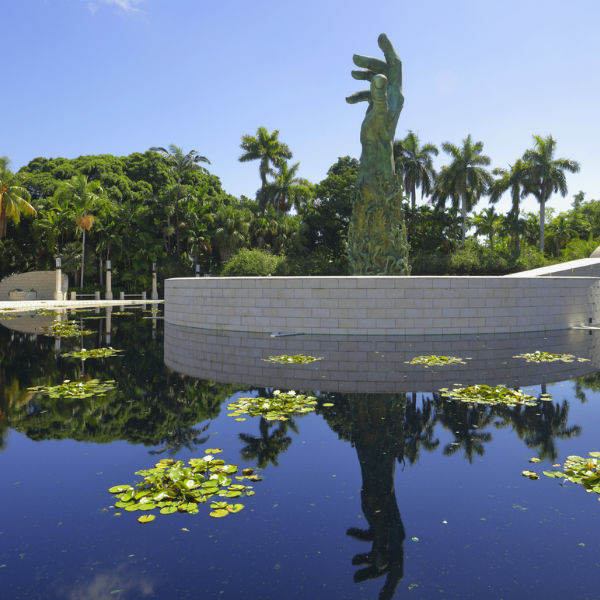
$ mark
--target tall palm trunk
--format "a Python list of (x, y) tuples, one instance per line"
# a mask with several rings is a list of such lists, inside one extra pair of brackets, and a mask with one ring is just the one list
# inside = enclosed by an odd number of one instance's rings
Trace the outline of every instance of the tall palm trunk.
[(80, 290), (84, 289), (83, 288), (84, 274), (85, 247), (85, 238), (86, 230), (84, 226), (83, 230), (82, 241), (82, 248), (81, 269), (80, 286)]
[(465, 248), (466, 232), (466, 224), (467, 206), (467, 202), (466, 191), (461, 196), (461, 201), (462, 223), (462, 231), (461, 248), (463, 249)]
[(544, 249), (544, 245), (545, 223), (545, 198), (541, 195), (540, 202), (540, 251), (543, 255)]

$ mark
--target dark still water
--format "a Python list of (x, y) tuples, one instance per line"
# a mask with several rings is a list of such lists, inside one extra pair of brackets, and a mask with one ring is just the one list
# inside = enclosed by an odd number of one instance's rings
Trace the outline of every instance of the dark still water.
[[(105, 311), (70, 314), (93, 334), (60, 340), (34, 332), (53, 321), (52, 315), (14, 317), (0, 324), (0, 599), (216, 599), (249, 600), (439, 598), (470, 599), (575, 598), (579, 600), (600, 598), (600, 496), (544, 476), (535, 482), (520, 475), (523, 470), (543, 471), (571, 456), (600, 450), (599, 332), (574, 331), (535, 335), (476, 338), (374, 338), (280, 337), (187, 330), (164, 324), (150, 312), (127, 308), (134, 315), (111, 314), (108, 332)], [(139, 513), (114, 508), (109, 487), (141, 480), (133, 472), (151, 467), (161, 458), (189, 459), (203, 456), (205, 448), (223, 448), (222, 458), (243, 468), (254, 467), (265, 479), (254, 484), (256, 495), (239, 499), (246, 508), (225, 518), (211, 518), (209, 505), (199, 505), (199, 514), (157, 514), (155, 522), (138, 524)], [(318, 397), (317, 411), (282, 422), (249, 417), (243, 423), (227, 415), (227, 400), (250, 395), (271, 396), (274, 388), (312, 392)], [(551, 393), (553, 400), (526, 407), (472, 405), (444, 399), (437, 390), (457, 383), (519, 386), (531, 394)], [(53, 399), (26, 391), (28, 387), (84, 378), (115, 380), (118, 388), (103, 398)], [(537, 350), (572, 353), (588, 362), (529, 364), (512, 356)], [(418, 354), (444, 354), (471, 358), (466, 365), (426, 368), (405, 363)], [(122, 357), (80, 360), (63, 355), (81, 349), (108, 345), (125, 350)], [(299, 353), (324, 357), (313, 364), (283, 366), (262, 361), (270, 355)]]

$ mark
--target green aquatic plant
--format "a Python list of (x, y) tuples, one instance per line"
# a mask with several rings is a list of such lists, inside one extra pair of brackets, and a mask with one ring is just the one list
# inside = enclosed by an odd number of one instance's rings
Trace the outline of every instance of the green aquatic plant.
[(108, 347), (104, 348), (88, 349), (83, 348), (79, 351), (68, 352), (62, 355), (65, 357), (70, 357), (85, 360), (89, 358), (105, 358), (115, 356), (123, 352), (122, 350), (111, 348), (113, 347)]
[[(456, 387), (452, 389), (445, 388), (441, 388), (440, 391), (443, 397), (468, 403), (515, 406), (519, 405), (532, 406), (536, 405), (538, 398), (532, 395), (527, 394), (518, 389), (511, 389), (507, 388), (503, 385), (494, 386), (482, 385), (473, 385), (465, 387)], [(550, 394), (544, 394), (539, 397), (539, 400), (546, 401), (552, 400)]]
[(590, 493), (600, 494), (600, 452), (589, 452), (589, 457), (583, 457), (575, 455), (568, 456), (563, 465), (563, 471), (555, 470), (544, 470), (543, 474), (548, 477), (562, 479), (581, 485)]
[(584, 362), (589, 361), (589, 359), (581, 358), (577, 358), (573, 355), (564, 353), (555, 354), (539, 350), (531, 353), (525, 353), (518, 355), (516, 355), (512, 358), (522, 358), (529, 362), (557, 362), (557, 361), (570, 363), (576, 360), (579, 362)]
[(66, 338), (67, 337), (75, 337), (92, 334), (94, 332), (90, 330), (82, 330), (76, 321), (54, 321), (51, 325), (42, 327), (42, 330), (47, 334), (56, 337)]
[(116, 388), (115, 380), (100, 381), (97, 379), (91, 379), (87, 381), (75, 381), (65, 380), (62, 384), (51, 386), (50, 385), (29, 387), (28, 391), (37, 392), (48, 396), (51, 398), (72, 398), (81, 399), (96, 396), (103, 396), (108, 392)]
[(270, 421), (276, 420), (283, 421), (288, 420), (288, 415), (308, 413), (315, 410), (315, 405), (317, 404), (316, 397), (302, 394), (297, 394), (292, 390), (288, 392), (283, 392), (275, 390), (272, 398), (256, 397), (242, 397), (227, 405), (228, 410), (233, 411), (228, 416), (238, 417), (244, 414), (251, 416), (261, 416)]
[(438, 355), (424, 355), (415, 357), (410, 361), (405, 361), (405, 364), (409, 364), (413, 365), (417, 364), (424, 365), (426, 369), (430, 366), (440, 366), (452, 364), (467, 364), (465, 360), (472, 360), (469, 358), (463, 359), (458, 357)]
[[(112, 486), (108, 491), (118, 500), (114, 503), (115, 508), (122, 508), (129, 512), (158, 509), (161, 514), (169, 514), (177, 512), (197, 514), (199, 504), (210, 503), (210, 516), (218, 518), (239, 512), (244, 508), (244, 504), (228, 503), (229, 499), (255, 495), (252, 486), (240, 483), (245, 480), (255, 482), (263, 479), (250, 468), (244, 469), (237, 476), (238, 466), (213, 457), (213, 453), (220, 453), (221, 449), (209, 449), (203, 458), (191, 458), (186, 466), (185, 461), (178, 461), (168, 458), (159, 459), (154, 468), (135, 472), (144, 479), (138, 483)], [(137, 521), (148, 522), (154, 519), (143, 519)], [(216, 502), (216, 498), (228, 499)]]
[(323, 359), (323, 357), (316, 357), (308, 355), (296, 354), (298, 355), (288, 355), (270, 356), (267, 358), (262, 360), (266, 362), (274, 362), (280, 364), (308, 364), (312, 362), (318, 361)]
[(45, 309), (39, 309), (35, 312), (36, 316), (57, 316), (61, 314), (62, 313), (53, 310)]

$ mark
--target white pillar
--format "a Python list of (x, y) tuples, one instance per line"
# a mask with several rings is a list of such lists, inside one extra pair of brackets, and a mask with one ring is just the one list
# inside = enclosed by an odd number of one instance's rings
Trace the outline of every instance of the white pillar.
[(108, 306), (106, 308), (106, 344), (110, 346), (111, 340), (111, 317), (112, 307)]
[(157, 285), (157, 276), (156, 272), (153, 272), (152, 277), (152, 284), (151, 299), (153, 300), (157, 300), (158, 298)]
[(111, 300), (113, 299), (113, 295), (111, 285), (111, 274), (110, 261), (106, 261), (107, 266), (106, 277), (106, 286), (105, 299), (107, 300)]
[(63, 300), (62, 285), (62, 268), (57, 268), (55, 274), (55, 285), (54, 300)]

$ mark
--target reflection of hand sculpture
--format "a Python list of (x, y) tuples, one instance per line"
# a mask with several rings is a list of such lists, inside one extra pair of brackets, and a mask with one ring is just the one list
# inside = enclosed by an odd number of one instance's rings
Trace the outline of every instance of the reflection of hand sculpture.
[(397, 122), (404, 103), (402, 92), (402, 65), (400, 59), (386, 35), (381, 33), (377, 41), (385, 56), (385, 61), (375, 58), (355, 54), (353, 58), (355, 64), (365, 70), (352, 70), (352, 75), (355, 79), (369, 81), (371, 90), (358, 92), (345, 99), (349, 104), (368, 100), (369, 104), (361, 129), (361, 142), (362, 146), (361, 163), (358, 181), (360, 185), (372, 185), (380, 176), (389, 181), (394, 177), (393, 143)]
[(354, 55), (354, 63), (365, 70), (351, 71), (354, 78), (371, 82), (370, 91), (362, 91), (349, 96), (346, 100), (350, 103), (365, 101), (370, 102), (361, 128), (362, 149), (358, 179), (358, 189), (354, 203), (348, 234), (348, 256), (355, 275), (407, 275), (411, 272), (408, 263), (408, 247), (402, 211), (402, 191), (396, 178), (393, 155), (393, 142), (397, 123), (404, 101), (401, 89), (402, 81), (402, 69), (401, 62), (393, 47), (385, 34), (381, 34), (377, 40), (385, 56), (385, 61), (360, 55)]

